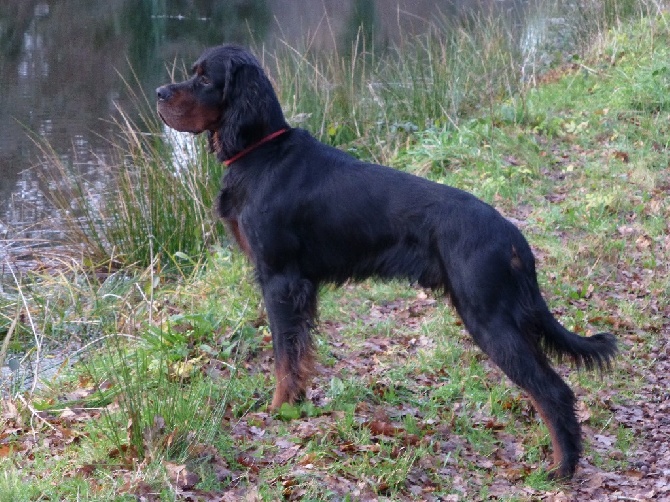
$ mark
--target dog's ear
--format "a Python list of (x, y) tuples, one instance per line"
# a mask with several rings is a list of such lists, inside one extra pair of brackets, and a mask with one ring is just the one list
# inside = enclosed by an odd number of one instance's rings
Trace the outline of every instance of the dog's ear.
[(234, 75), (241, 64), (232, 57), (229, 57), (223, 61), (221, 66), (223, 69), (223, 74), (220, 76), (223, 83), (222, 91), (222, 104), (228, 102), (230, 99), (231, 94), (234, 89)]
[(215, 146), (220, 148), (225, 159), (259, 141), (268, 134), (285, 126), (285, 122), (279, 103), (269, 80), (260, 66), (247, 61), (231, 60), (229, 70), (226, 75), (222, 101), (223, 112), (221, 126), (218, 132), (218, 142)]
[(221, 121), (218, 130), (210, 136), (210, 146), (217, 154), (219, 160), (224, 161), (257, 142), (267, 135), (280, 129), (288, 127), (273, 87), (260, 64), (253, 55), (238, 47), (228, 46), (216, 49), (214, 54), (204, 56), (208, 61), (208, 70), (221, 89)]

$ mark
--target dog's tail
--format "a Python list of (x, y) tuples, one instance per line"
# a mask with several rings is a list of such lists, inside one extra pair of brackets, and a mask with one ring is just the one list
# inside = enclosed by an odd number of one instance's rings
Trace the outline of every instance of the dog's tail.
[(606, 332), (588, 336), (581, 336), (565, 328), (553, 315), (549, 309), (541, 293), (537, 280), (535, 270), (535, 261), (529, 246), (518, 242), (512, 248), (512, 271), (520, 293), (522, 307), (519, 325), (525, 336), (534, 343), (539, 343), (547, 354), (560, 360), (567, 357), (577, 368), (607, 370), (617, 352), (617, 343), (614, 335)]
[(617, 343), (613, 334), (605, 332), (586, 337), (573, 333), (560, 324), (542, 301), (542, 307), (537, 314), (536, 322), (539, 322), (538, 330), (542, 338), (542, 343), (547, 353), (558, 358), (567, 357), (578, 368), (605, 370), (610, 367), (611, 361), (617, 352)]

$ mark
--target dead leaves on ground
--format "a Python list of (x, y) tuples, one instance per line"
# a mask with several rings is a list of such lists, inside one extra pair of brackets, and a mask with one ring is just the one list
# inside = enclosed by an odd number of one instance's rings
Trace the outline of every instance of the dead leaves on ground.
[(27, 403), (2, 398), (0, 402), (0, 422), (2, 426), (0, 433), (0, 458), (9, 456), (13, 454), (20, 454), (25, 459), (34, 459), (34, 450), (46, 448), (50, 450), (55, 454), (60, 454), (70, 445), (79, 441), (83, 437), (83, 433), (76, 427), (76, 423), (88, 421), (93, 415), (86, 410), (66, 408), (56, 412), (43, 412), (35, 410), (26, 410)]
[[(529, 403), (514, 390), (499, 405), (510, 412), (503, 423), (485, 408), (473, 409), (465, 400), (451, 403), (439, 419), (424, 416), (420, 410), (406, 403), (390, 404), (384, 400), (392, 385), (413, 393), (440, 385), (445, 374), (412, 374), (410, 380), (391, 384), (384, 375), (388, 367), (420, 350), (431, 351), (435, 342), (421, 333), (421, 323), (437, 309), (437, 301), (421, 292), (416, 298), (393, 300), (383, 304), (371, 304), (363, 322), (375, 325), (385, 319), (400, 332), (388, 337), (376, 334), (358, 342), (355, 348), (340, 333), (347, 323), (329, 322), (323, 327), (337, 363), (331, 368), (323, 368), (307, 396), (319, 407), (312, 417), (298, 412), (290, 422), (260, 411), (237, 417), (229, 409), (220, 426), (230, 435), (231, 447), (222, 451), (194, 440), (190, 444), (187, 463), (162, 460), (160, 452), (174, 441), (176, 432), (167, 427), (162, 417), (155, 417), (153, 425), (137, 432), (129, 421), (126, 434), (140, 433), (147, 453), (143, 458), (130, 445), (113, 449), (95, 463), (79, 464), (74, 460), (66, 475), (86, 479), (95, 494), (101, 475), (114, 477), (120, 491), (145, 501), (160, 500), (159, 488), (168, 486), (179, 500), (199, 501), (228, 500), (262, 500), (262, 485), (274, 487), (287, 500), (298, 500), (319, 490), (333, 498), (349, 496), (357, 500), (374, 500), (390, 494), (401, 500), (476, 500), (484, 487), (489, 499), (504, 498), (514, 494), (523, 498), (550, 500), (602, 500), (614, 497), (642, 500), (670, 497), (670, 453), (668, 439), (670, 435), (670, 349), (667, 343), (648, 348), (648, 337), (625, 316), (595, 317), (588, 324), (604, 325), (624, 334), (622, 341), (627, 346), (643, 345), (647, 367), (618, 360), (616, 369), (645, 380), (635, 400), (623, 403), (614, 401), (615, 390), (604, 390), (598, 395), (581, 396), (578, 412), (589, 446), (574, 481), (555, 491), (532, 490), (524, 481), (537, 469), (546, 468), (551, 454), (545, 429), (534, 427), (538, 419)], [(69, 446), (84, 439), (82, 424), (99, 418), (98, 412), (70, 406), (55, 412), (31, 414), (19, 402), (3, 401), (0, 457), (19, 453), (28, 461), (21, 467), (29, 477), (42, 475), (29, 469), (34, 450), (50, 448), (53, 455), (63, 455)], [(345, 373), (359, 377), (378, 400), (361, 400), (353, 411), (353, 437), (343, 431), (342, 423), (348, 419), (342, 410), (327, 411), (329, 402), (324, 393), (330, 379)], [(612, 410), (612, 425), (604, 430), (592, 428), (592, 411), (585, 399), (596, 400), (599, 409)], [(477, 442), (468, 439), (468, 432), (457, 428), (458, 421), (491, 437), (488, 451), (481, 451)], [(401, 480), (375, 477), (376, 465), (405, 465)], [(667, 306), (658, 303), (654, 332), (670, 333), (670, 323), (662, 320)], [(631, 451), (617, 449), (617, 428), (631, 432)], [(70, 402), (84, 399), (93, 388), (83, 381), (81, 389), (62, 397)], [(501, 376), (485, 359), (480, 361), (489, 377)], [(152, 462), (161, 475), (148, 483), (147, 470)], [(595, 456), (619, 467), (595, 468)], [(532, 458), (529, 448), (539, 449)]]

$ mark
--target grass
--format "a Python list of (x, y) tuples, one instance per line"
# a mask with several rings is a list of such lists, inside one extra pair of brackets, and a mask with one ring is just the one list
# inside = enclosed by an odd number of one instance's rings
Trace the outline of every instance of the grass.
[[(399, 283), (368, 282), (322, 291), (320, 332), (315, 337), (321, 366), (307, 404), (283, 408), (275, 417), (266, 413), (273, 386), (270, 335), (250, 268), (241, 255), (224, 245), (210, 246), (215, 230), (207, 214), (219, 168), (194, 145), (197, 160), (182, 174), (171, 145), (125, 124), (126, 137), (118, 142), (125, 162), (109, 168), (119, 172), (117, 197), (99, 205), (79, 204), (73, 224), (77, 241), (86, 243), (88, 260), (63, 259), (59, 265), (18, 279), (1, 299), (0, 333), (22, 343), (32, 339), (40, 360), (64, 341), (77, 341), (79, 365), (65, 380), (33, 392), (18, 392), (2, 403), (0, 447), (0, 500), (130, 500), (140, 496), (175, 501), (188, 494), (205, 499), (209, 492), (240, 498), (324, 500), (376, 498), (403, 499), (456, 496), (467, 499), (540, 497), (569, 488), (549, 482), (544, 472), (550, 453), (550, 438), (527, 399), (478, 351), (443, 300)], [(352, 51), (354, 70), (344, 72), (344, 57), (320, 63), (307, 52), (270, 56), (284, 104), (294, 97), (293, 116), (313, 110), (306, 124), (324, 139), (363, 156), (471, 191), (520, 224), (538, 256), (541, 284), (553, 311), (567, 327), (584, 334), (607, 330), (616, 332), (624, 353), (615, 371), (600, 378), (559, 367), (577, 393), (587, 441), (583, 469), (588, 474), (624, 472), (641, 437), (612, 414), (612, 408), (633, 401), (653, 363), (652, 351), (664, 334), (668, 305), (668, 145), (667, 72), (670, 32), (664, 15), (623, 22), (601, 36), (571, 64), (538, 77), (538, 86), (520, 87), (503, 45), (490, 44), (486, 75), (469, 59), (453, 62), (453, 45), (475, 43), (464, 31), (442, 41), (433, 33), (386, 59), (367, 50)], [(72, 178), (64, 200), (85, 200), (90, 189), (81, 178)], [(171, 230), (186, 226), (193, 230), (181, 244)], [(406, 81), (409, 90), (404, 103), (392, 84)], [(163, 191), (162, 199), (147, 198), (139, 188)], [(133, 242), (139, 225), (153, 239)], [(486, 78), (463, 77), (468, 66)], [(181, 208), (170, 215), (161, 212), (164, 205)], [(207, 195), (181, 207), (195, 193)], [(594, 437), (613, 442), (604, 449)], [(449, 96), (439, 107), (437, 94)], [(112, 217), (111, 203), (122, 209)], [(475, 101), (478, 89), (487, 99)], [(171, 173), (159, 181), (156, 172)]]
[[(344, 148), (357, 156), (388, 164), (397, 159), (408, 143), (416, 142), (416, 133), (428, 130), (457, 132), (463, 120), (474, 115), (494, 119), (494, 109), (501, 100), (523, 101), (526, 88), (546, 65), (537, 60), (542, 48), (523, 51), (519, 31), (506, 17), (480, 13), (453, 20), (446, 16), (430, 24), (422, 36), (405, 36), (391, 49), (372, 46), (362, 29), (346, 53), (335, 51), (327, 55), (311, 50), (307, 41), (303, 50), (287, 46), (272, 54), (256, 50), (278, 83), (278, 94), (290, 123), (310, 129), (321, 141)], [(46, 183), (56, 189), (46, 195), (58, 209), (71, 244), (90, 265), (104, 271), (131, 265), (188, 270), (206, 254), (208, 246), (218, 242), (223, 229), (210, 214), (223, 167), (206, 152), (204, 142), (182, 135), (165, 133), (147, 97), (137, 90), (138, 81), (126, 83), (139, 118), (135, 124), (123, 110), (119, 110), (118, 137), (113, 140), (114, 157), (100, 162), (98, 171), (112, 189), (103, 192), (59, 158), (49, 145), (36, 140), (49, 162), (43, 174)], [(562, 35), (563, 53), (577, 50), (616, 20), (652, 10), (653, 5), (631, 0), (609, 1), (584, 7), (571, 18), (569, 35)], [(508, 119), (526, 112), (513, 105), (504, 109)], [(652, 81), (636, 83), (646, 95), (655, 87)], [(543, 17), (552, 17), (551, 6), (535, 6)], [(550, 129), (559, 126), (550, 119), (539, 124)], [(663, 76), (665, 69), (659, 64), (655, 74)], [(662, 91), (654, 99), (664, 100)], [(565, 55), (552, 59), (559, 62)]]
[(41, 173), (47, 184), (58, 188), (47, 195), (58, 211), (66, 231), (69, 247), (80, 253), (87, 265), (106, 273), (128, 266), (159, 269), (166, 267), (182, 275), (189, 272), (223, 230), (222, 225), (212, 218), (213, 201), (222, 173), (222, 165), (206, 153), (204, 144), (195, 138), (175, 135), (169, 139), (164, 138), (162, 126), (146, 96), (133, 90), (140, 84), (126, 83), (139, 118), (137, 124), (121, 109), (116, 125), (120, 135), (111, 142), (113, 157), (108, 161), (100, 159), (99, 174), (109, 181), (109, 188), (100, 194), (101, 187), (91, 183), (57, 155), (48, 144), (35, 139), (50, 166)]

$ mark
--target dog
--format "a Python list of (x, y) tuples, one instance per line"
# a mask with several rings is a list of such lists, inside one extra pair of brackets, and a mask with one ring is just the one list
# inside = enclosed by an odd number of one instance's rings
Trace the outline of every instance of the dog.
[(518, 228), (485, 202), (464, 191), (380, 165), (359, 161), (341, 150), (320, 143), (305, 130), (289, 127), (272, 85), (258, 60), (243, 48), (229, 44), (207, 49), (192, 67), (192, 76), (183, 82), (164, 85), (156, 90), (158, 114), (166, 125), (180, 132), (207, 133), (210, 148), (227, 167), (218, 199), (218, 212), (235, 241), (253, 264), (263, 297), (272, 335), (277, 383), (270, 409), (302, 400), (314, 369), (314, 350), (311, 336), (317, 313), (317, 297), (320, 286), (373, 277), (383, 279), (401, 278), (448, 296), (473, 340), (508, 377), (526, 392), (547, 426), (552, 440), (554, 463), (548, 474), (556, 480), (573, 477), (582, 449), (580, 426), (575, 414), (575, 395), (550, 365), (549, 356), (568, 357), (578, 367), (606, 369), (617, 352), (616, 338), (608, 332), (584, 338), (564, 328), (549, 311), (538, 285), (533, 252)]

